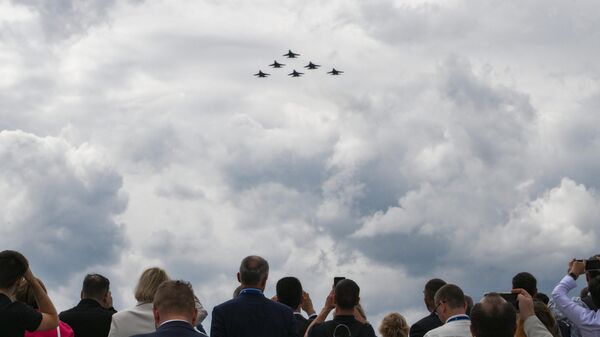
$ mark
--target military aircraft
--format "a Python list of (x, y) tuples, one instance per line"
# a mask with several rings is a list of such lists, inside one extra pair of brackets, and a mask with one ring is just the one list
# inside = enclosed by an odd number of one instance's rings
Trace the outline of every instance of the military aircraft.
[(288, 74), (290, 76), (295, 77), (299, 77), (305, 73), (302, 73), (298, 72), (294, 69), (292, 73)]
[(294, 53), (290, 50), (287, 51), (289, 52), (283, 55), (284, 56), (285, 56), (289, 58), (297, 58), (295, 57), (300, 56), (300, 54)]
[(333, 75), (339, 75), (343, 73), (343, 71), (335, 70), (337, 69), (333, 68), (332, 71), (326, 73)]
[(270, 74), (262, 72), (260, 69), (259, 72), (255, 74), (253, 75), (255, 76), (259, 76), (257, 77), (263, 78), (269, 76)]
[(284, 64), (278, 63), (275, 59), (274, 62), (275, 63), (268, 65), (274, 68), (283, 68), (281, 67), (286, 65)]
[(320, 65), (314, 64), (311, 62), (309, 62), (309, 64), (305, 66), (304, 67), (304, 68), (308, 68), (308, 69), (312, 70), (316, 69), (320, 67)]

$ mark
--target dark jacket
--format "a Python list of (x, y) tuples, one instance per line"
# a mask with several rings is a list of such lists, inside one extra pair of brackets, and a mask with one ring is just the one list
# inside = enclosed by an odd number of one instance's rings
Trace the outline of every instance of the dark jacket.
[(366, 323), (362, 323), (357, 320), (351, 315), (348, 316), (344, 315), (338, 315), (333, 318), (335, 319), (314, 325), (309, 332), (309, 337), (329, 337), (340, 336), (363, 337), (376, 337), (374, 330), (370, 324)]
[(425, 317), (412, 325), (409, 332), (409, 337), (422, 337), (429, 331), (443, 325), (443, 323), (433, 311), (431, 314)]
[(97, 300), (89, 299), (82, 299), (77, 306), (65, 311), (61, 312), (59, 316), (60, 320), (68, 324), (73, 330), (76, 337), (107, 337), (111, 326), (112, 315), (117, 312), (113, 308), (109, 309), (103, 308)]
[(264, 297), (262, 293), (249, 292), (245, 293), (243, 291), (238, 297), (223, 303), (215, 307), (212, 312), (212, 319), (210, 337), (298, 337), (296, 326), (296, 322), (292, 310), (286, 305), (272, 301)]
[(299, 337), (305, 336), (304, 335), (307, 329), (310, 324), (315, 318), (317, 316), (313, 316), (308, 319), (303, 316), (302, 314), (298, 313), (294, 313), (294, 316), (296, 320), (296, 325)]
[(131, 337), (206, 337), (206, 335), (201, 333), (194, 329), (192, 325), (187, 322), (181, 321), (173, 321), (162, 324), (154, 333), (140, 334)]

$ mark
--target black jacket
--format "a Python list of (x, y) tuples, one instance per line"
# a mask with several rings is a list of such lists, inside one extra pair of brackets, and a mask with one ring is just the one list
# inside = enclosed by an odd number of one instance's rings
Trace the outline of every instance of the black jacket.
[(110, 330), (112, 315), (117, 312), (113, 308), (109, 309), (103, 308), (97, 300), (89, 299), (82, 299), (77, 306), (65, 311), (61, 312), (59, 316), (60, 320), (68, 324), (73, 330), (76, 337), (107, 337)]
[(443, 323), (433, 311), (431, 314), (425, 317), (412, 325), (409, 332), (409, 337), (422, 337), (429, 331), (443, 325)]

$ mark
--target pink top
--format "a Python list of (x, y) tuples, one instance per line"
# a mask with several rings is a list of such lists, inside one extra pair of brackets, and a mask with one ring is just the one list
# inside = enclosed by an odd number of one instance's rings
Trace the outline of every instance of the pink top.
[(25, 331), (24, 337), (58, 337), (58, 329), (60, 332), (60, 337), (74, 337), (74, 333), (71, 327), (67, 324), (59, 320), (59, 328), (46, 331), (39, 331), (31, 332)]

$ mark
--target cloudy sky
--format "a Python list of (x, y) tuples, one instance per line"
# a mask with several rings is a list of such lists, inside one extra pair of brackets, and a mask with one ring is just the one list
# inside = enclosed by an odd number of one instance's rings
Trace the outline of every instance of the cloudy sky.
[[(477, 299), (485, 291), (509, 289), (513, 274), (527, 269), (539, 278), (541, 291), (550, 292), (571, 257), (585, 257), (598, 252), (600, 208), (600, 39), (599, 2), (595, 0), (382, 0), (281, 1), (202, 0), (0, 0), (0, 247), (20, 250), (30, 258), (33, 271), (45, 281), (60, 311), (77, 303), (82, 276), (91, 271), (106, 274), (111, 280), (117, 310), (134, 304), (132, 288), (144, 267), (164, 266), (173, 278), (189, 279), (207, 309), (229, 298), (236, 285), (235, 273), (243, 256), (259, 253), (272, 264), (267, 294), (272, 296), (276, 279), (290, 274), (299, 277), (319, 311), (334, 275), (357, 279), (368, 316), (376, 326), (387, 311), (400, 311), (412, 322), (425, 314), (421, 290), (427, 279), (435, 276), (457, 284)], [(293, 69), (300, 70), (309, 60), (324, 66), (296, 79), (285, 75)], [(280, 55), (291, 49), (302, 55), (291, 61)], [(346, 72), (337, 78), (326, 74), (333, 66)], [(260, 69), (272, 74), (264, 80), (251, 76)], [(273, 59), (287, 64), (283, 69), (268, 68)]]

